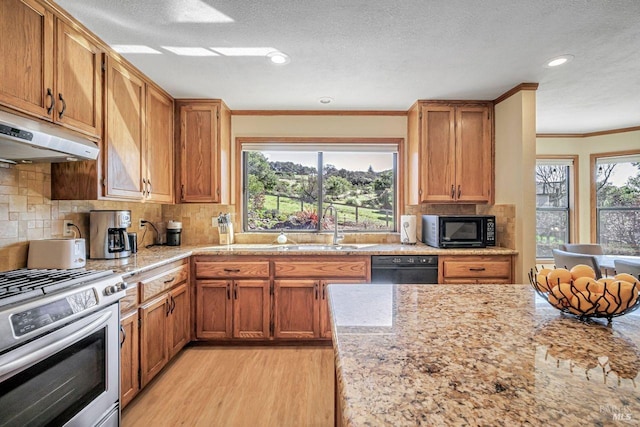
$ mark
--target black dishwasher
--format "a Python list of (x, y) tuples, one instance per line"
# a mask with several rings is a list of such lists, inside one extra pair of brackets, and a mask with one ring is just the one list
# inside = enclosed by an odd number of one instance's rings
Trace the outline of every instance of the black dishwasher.
[(383, 256), (372, 256), (371, 261), (371, 283), (404, 284), (437, 284), (438, 280), (438, 256), (410, 255), (385, 255)]

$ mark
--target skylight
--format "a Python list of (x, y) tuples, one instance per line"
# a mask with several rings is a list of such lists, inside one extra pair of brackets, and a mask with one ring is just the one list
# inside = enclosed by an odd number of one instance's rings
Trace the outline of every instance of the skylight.
[(272, 52), (277, 51), (277, 49), (270, 47), (211, 47), (212, 50), (222, 55), (227, 56), (266, 56)]
[(148, 46), (142, 45), (114, 45), (110, 46), (118, 53), (127, 54), (162, 54), (161, 52), (154, 49)]
[(218, 54), (212, 51), (202, 47), (180, 47), (166, 46), (162, 46), (162, 48), (173, 53), (177, 55), (184, 56), (219, 56)]
[(234, 20), (203, 1), (201, 0), (174, 0), (170, 7), (170, 12), (171, 16), (175, 17), (174, 21), (181, 23), (229, 23), (234, 22)]

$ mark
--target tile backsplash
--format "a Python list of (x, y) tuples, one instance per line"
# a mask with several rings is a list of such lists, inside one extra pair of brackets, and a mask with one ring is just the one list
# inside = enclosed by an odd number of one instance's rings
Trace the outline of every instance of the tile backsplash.
[[(63, 237), (64, 220), (71, 220), (79, 228), (81, 236), (87, 239), (88, 249), (89, 211), (95, 209), (131, 210), (133, 226), (128, 230), (138, 232), (138, 247), (143, 250), (145, 246), (154, 243), (156, 239), (155, 231), (149, 227), (138, 229), (139, 219), (153, 222), (162, 237), (166, 229), (166, 223), (170, 220), (180, 221), (183, 225), (181, 240), (183, 245), (217, 245), (219, 241), (218, 227), (212, 227), (212, 220), (222, 213), (230, 213), (236, 228), (236, 243), (269, 243), (275, 239), (274, 235), (265, 233), (237, 233), (240, 222), (234, 206), (201, 203), (168, 205), (151, 203), (112, 201), (51, 201), (51, 169), (49, 164), (18, 165), (12, 166), (0, 163), (0, 271), (26, 267), (29, 240)], [(405, 214), (419, 215), (431, 213), (448, 214), (496, 214), (499, 247), (515, 248), (515, 207), (511, 205), (436, 205), (424, 204), (405, 206)], [(346, 235), (345, 243), (399, 243), (399, 235), (395, 233), (353, 233)], [(330, 241), (331, 236), (327, 233), (310, 234), (292, 233), (291, 237), (299, 243)], [(421, 234), (421, 221), (417, 220), (418, 238)]]

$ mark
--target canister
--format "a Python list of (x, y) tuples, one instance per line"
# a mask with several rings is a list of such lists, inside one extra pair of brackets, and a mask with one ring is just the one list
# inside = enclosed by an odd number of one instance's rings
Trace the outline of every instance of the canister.
[(167, 225), (166, 229), (167, 239), (166, 246), (180, 246), (181, 242), (182, 223), (176, 221), (170, 220)]

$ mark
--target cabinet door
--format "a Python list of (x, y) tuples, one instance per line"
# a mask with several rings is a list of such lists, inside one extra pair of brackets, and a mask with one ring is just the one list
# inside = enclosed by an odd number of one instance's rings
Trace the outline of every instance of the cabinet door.
[(54, 103), (53, 94), (53, 14), (42, 5), (34, 0), (1, 0), (0, 5), (0, 72), (0, 104), (43, 118), (50, 118)]
[(146, 199), (157, 202), (173, 203), (174, 154), (173, 147), (174, 143), (173, 124), (173, 100), (151, 85), (147, 85), (146, 102), (147, 127), (145, 148), (147, 173), (143, 183)]
[(196, 283), (196, 337), (200, 339), (222, 339), (231, 338), (232, 334), (232, 307), (231, 290), (232, 282), (224, 280), (198, 280)]
[(101, 137), (102, 73), (102, 51), (84, 35), (59, 19), (57, 23), (56, 66), (56, 81), (54, 121), (58, 122), (64, 126), (94, 137)]
[(180, 110), (180, 202), (219, 202), (220, 191), (219, 182), (220, 159), (218, 153), (218, 115), (219, 109), (218, 105), (199, 104), (195, 105), (181, 105)]
[(269, 338), (270, 314), (270, 284), (268, 280), (238, 280), (233, 282), (233, 338), (256, 338), (265, 339)]
[(468, 107), (456, 107), (456, 200), (462, 202), (490, 202), (491, 185), (493, 181), (492, 166), (491, 120), (489, 107)]
[(121, 334), (120, 357), (120, 375), (121, 383), (120, 387), (121, 401), (121, 407), (124, 408), (137, 394), (139, 390), (139, 380), (138, 376), (139, 364), (138, 335), (138, 312), (135, 311), (121, 319)]
[(169, 347), (169, 360), (178, 353), (190, 340), (190, 320), (189, 288), (186, 282), (172, 290), (169, 295), (170, 312), (169, 339), (168, 337)]
[(316, 280), (309, 280), (300, 279), (296, 280), (274, 280), (274, 337), (279, 338), (314, 338), (319, 336), (319, 304), (320, 282)]
[(340, 279), (333, 279), (329, 281), (321, 281), (320, 310), (320, 338), (332, 338), (332, 330), (330, 318), (330, 313), (328, 295), (327, 286), (330, 284), (362, 284), (366, 283), (366, 280), (358, 280), (348, 279), (344, 280)]
[(168, 325), (169, 305), (167, 296), (166, 294), (140, 307), (141, 323), (140, 340), (141, 387), (146, 386), (150, 382), (153, 377), (159, 373), (169, 360), (168, 352), (169, 348), (167, 338)]
[(105, 158), (106, 182), (106, 196), (113, 196), (123, 198), (142, 199), (142, 192), (143, 159), (142, 154), (144, 135), (144, 114), (143, 105), (145, 98), (145, 85), (141, 78), (123, 65), (107, 57), (107, 73), (106, 82), (107, 90), (105, 140), (106, 154)]
[(421, 182), (419, 192), (420, 202), (450, 202), (454, 199), (455, 162), (455, 122), (454, 107), (439, 105), (424, 105), (422, 109), (422, 138), (420, 150), (420, 174)]

